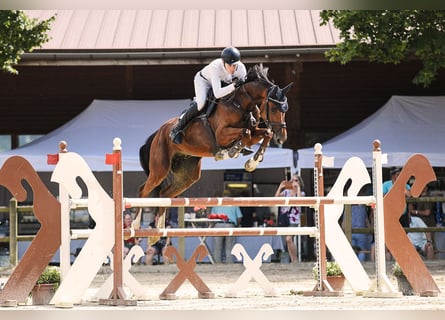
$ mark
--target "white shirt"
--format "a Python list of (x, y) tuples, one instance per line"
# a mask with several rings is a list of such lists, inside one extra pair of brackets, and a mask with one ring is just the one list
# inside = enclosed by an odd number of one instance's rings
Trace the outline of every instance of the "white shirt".
[[(236, 62), (237, 68), (232, 76), (224, 67), (223, 59), (219, 58), (214, 60), (208, 65), (204, 67), (201, 71), (197, 72), (194, 78), (195, 95), (195, 99), (199, 111), (204, 107), (206, 101), (208, 90), (212, 89), (216, 98), (220, 98), (229, 94), (235, 90), (235, 86), (232, 82), (235, 78), (240, 79), (244, 79), (247, 73), (244, 65), (240, 62)], [(221, 80), (229, 84), (229, 85), (221, 88)]]
[[(423, 249), (427, 241), (427, 238), (424, 232), (408, 232), (407, 235), (414, 246)], [(416, 216), (411, 216), (411, 221), (409, 226), (413, 228), (422, 227), (427, 227), (427, 226), (421, 218)]]
[[(240, 62), (236, 63), (237, 67), (233, 75), (228, 72), (227, 71), (224, 66), (224, 61), (220, 58), (214, 60), (200, 71), (201, 75), (210, 83), (216, 98), (220, 98), (234, 91), (235, 88), (232, 82), (235, 79), (244, 79), (246, 75), (246, 67)], [(221, 88), (221, 81), (222, 81), (230, 85)]]

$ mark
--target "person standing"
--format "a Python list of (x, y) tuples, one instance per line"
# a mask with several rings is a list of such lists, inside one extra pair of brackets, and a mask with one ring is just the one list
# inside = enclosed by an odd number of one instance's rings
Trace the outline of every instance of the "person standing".
[[(278, 227), (300, 227), (301, 212), (301, 208), (294, 206), (280, 206), (278, 212), (277, 223)], [(301, 177), (295, 174), (290, 181), (283, 180), (280, 184), (275, 193), (275, 197), (300, 197), (304, 196), (304, 192), (301, 191), (304, 187)], [(289, 256), (292, 264), (297, 262), (297, 251), (293, 235), (286, 235), (285, 240)]]
[[(225, 263), (229, 264), (233, 263), (233, 258), (231, 252), (235, 242), (235, 236), (224, 236), (222, 237), (213, 237), (214, 241), (214, 253), (213, 255), (215, 263), (222, 263), (225, 256)], [(214, 227), (217, 228), (232, 228), (240, 226), (241, 221), (242, 217), (242, 212), (238, 206), (215, 206), (211, 208), (211, 214), (223, 215), (227, 216), (227, 220), (223, 222), (217, 222)], [(227, 197), (231, 195), (230, 191), (226, 190), (223, 193), (223, 197)]]
[[(351, 225), (352, 229), (361, 228), (372, 228), (371, 216), (372, 216), (370, 207), (363, 204), (352, 204), (351, 207)], [(351, 238), (351, 245), (356, 253), (360, 261), (365, 261), (367, 257), (367, 252), (371, 251), (372, 234), (366, 233), (352, 233)], [(368, 196), (372, 194), (372, 186), (369, 184), (367, 184), (359, 191), (358, 196)]]
[[(383, 192), (383, 196), (385, 196), (390, 190), (400, 174), (401, 170), (401, 168), (394, 168), (390, 170), (390, 176), (391, 176), (390, 180), (388, 180), (384, 181), (382, 186)], [(409, 225), (409, 219), (406, 207), (405, 210), (399, 220), (402, 226), (404, 227), (408, 227)], [(410, 197), (411, 196), (410, 191), (410, 185), (406, 184), (405, 194), (406, 198)]]

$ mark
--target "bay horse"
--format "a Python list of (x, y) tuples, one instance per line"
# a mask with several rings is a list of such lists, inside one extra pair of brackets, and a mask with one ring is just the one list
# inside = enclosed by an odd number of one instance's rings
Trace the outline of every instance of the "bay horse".
[[(201, 158), (206, 157), (214, 157), (218, 160), (237, 157), (245, 146), (249, 147), (263, 140), (259, 148), (250, 160), (246, 161), (245, 170), (254, 171), (263, 158), (264, 152), (273, 137), (278, 144), (284, 143), (287, 139), (285, 116), (288, 109), (286, 94), (292, 83), (283, 88), (281, 88), (268, 79), (268, 69), (259, 64), (250, 68), (246, 76), (246, 81), (232, 93), (227, 96), (215, 101), (213, 106), (207, 106), (205, 113), (200, 115), (189, 124), (184, 130), (185, 134), (181, 144), (174, 144), (169, 135), (171, 130), (178, 121), (178, 117), (167, 120), (159, 129), (148, 138), (145, 144), (141, 146), (139, 153), (140, 163), (148, 177), (145, 183), (140, 189), (139, 197), (162, 197), (171, 198), (176, 197), (201, 178)], [(162, 216), (166, 209), (161, 207), (158, 214)], [(140, 219), (140, 210), (136, 218)]]

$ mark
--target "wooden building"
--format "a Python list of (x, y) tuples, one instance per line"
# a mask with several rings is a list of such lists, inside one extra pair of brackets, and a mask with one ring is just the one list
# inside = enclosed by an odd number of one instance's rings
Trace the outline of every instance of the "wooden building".
[(25, 135), (44, 135), (64, 124), (84, 110), (95, 99), (129, 100), (188, 99), (193, 97), (193, 75), (211, 60), (218, 57), (222, 48), (231, 45), (240, 48), (245, 66), (261, 63), (269, 67), (270, 78), (282, 87), (290, 82), (295, 83), (288, 95), (290, 109), (287, 114), (288, 140), (283, 146), (295, 150), (324, 141), (348, 129), (376, 111), (393, 95), (445, 95), (445, 72), (441, 72), (438, 79), (428, 88), (413, 85), (412, 80), (420, 67), (419, 61), (409, 61), (396, 65), (376, 64), (358, 60), (345, 65), (328, 62), (323, 54), (340, 41), (338, 31), (331, 24), (320, 26), (319, 10), (211, 10), (187, 9), (187, 10), (41, 10), (26, 11), (29, 16), (41, 19), (57, 15), (50, 32), (51, 40), (41, 48), (25, 55), (17, 67), (19, 75), (0, 73), (0, 109), (2, 120), (0, 136), (11, 136), (11, 147), (19, 146), (19, 137)]

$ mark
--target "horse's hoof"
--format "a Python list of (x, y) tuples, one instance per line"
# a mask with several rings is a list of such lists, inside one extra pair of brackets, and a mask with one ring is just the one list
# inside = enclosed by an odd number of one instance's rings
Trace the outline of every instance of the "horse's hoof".
[(255, 161), (251, 160), (253, 159), (248, 159), (250, 160), (246, 161), (245, 165), (245, 169), (247, 172), (251, 172), (255, 171), (257, 166)]
[(230, 158), (233, 158), (237, 156), (238, 154), (237, 152), (233, 150), (229, 150), (228, 155)]

